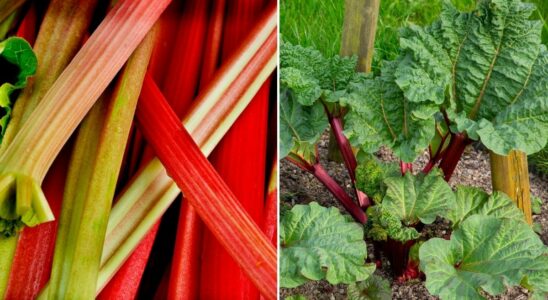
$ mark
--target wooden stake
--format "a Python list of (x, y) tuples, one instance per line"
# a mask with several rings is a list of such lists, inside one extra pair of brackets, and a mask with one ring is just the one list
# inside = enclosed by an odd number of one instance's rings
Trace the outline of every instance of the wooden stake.
[(373, 57), (375, 36), (379, 11), (380, 0), (345, 0), (345, 12), (340, 55), (345, 56), (357, 55), (358, 59), (357, 70), (361, 72), (370, 72)]
[(492, 178), (492, 182), (493, 190), (501, 191), (507, 194), (517, 205), (524, 213), (526, 219), (529, 224), (532, 224), (532, 218), (530, 194), (530, 186), (527, 159), (526, 153), (519, 151), (511, 151), (508, 156), (503, 156), (490, 152), (490, 159)]

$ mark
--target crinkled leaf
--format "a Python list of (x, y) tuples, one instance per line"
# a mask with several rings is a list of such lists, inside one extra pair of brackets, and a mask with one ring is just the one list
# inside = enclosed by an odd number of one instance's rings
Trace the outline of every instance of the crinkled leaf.
[(283, 89), (280, 93), (280, 157), (283, 158), (293, 151), (302, 154), (310, 159), (315, 150), (315, 146), (328, 124), (324, 110), (321, 104), (317, 102), (310, 106), (303, 106), (295, 100), (292, 92), (287, 89)]
[(360, 282), (354, 283), (349, 285), (347, 290), (348, 300), (388, 300), (392, 299), (392, 291), (390, 287), (390, 283), (385, 279), (377, 275), (372, 274), (367, 280)]
[(535, 6), (516, 0), (481, 0), (474, 11), (467, 13), (457, 11), (449, 1), (445, 1), (440, 19), (427, 28), (411, 27), (403, 31), (401, 42), (402, 54), (403, 59), (399, 65), (396, 74), (398, 84), (409, 99), (424, 99), (444, 104), (448, 111), (450, 118), (457, 124), (452, 130), (461, 132), (466, 131), (471, 138), (481, 140), (486, 147), (498, 154), (505, 155), (511, 150), (520, 150), (529, 154), (539, 151), (545, 146), (548, 137), (548, 55), (545, 46), (541, 45), (541, 22), (528, 19)]
[(298, 69), (291, 67), (287, 67), (289, 68), (284, 68), (280, 75), (280, 81), (282, 85), (290, 90), (294, 96), (295, 100), (302, 105), (308, 106), (313, 104), (321, 95), (321, 91), (318, 80), (314, 78), (309, 76)]
[(316, 80), (321, 90), (334, 92), (340, 90), (345, 90), (348, 84), (353, 80), (356, 73), (355, 69), (357, 61), (357, 57), (345, 57), (335, 56), (331, 58), (326, 58), (318, 51), (312, 48), (308, 48), (298, 45), (294, 45), (286, 41), (282, 41), (280, 47), (280, 63), (281, 77), (284, 78), (283, 74), (286, 70), (295, 69), (300, 71), (302, 76), (306, 76), (310, 79)]
[(437, 110), (437, 106), (433, 103), (428, 102), (411, 102), (405, 97), (395, 81), (394, 72), (397, 67), (397, 62), (386, 62), (383, 66), (382, 75), (375, 78), (365, 78), (359, 83), (351, 84), (351, 94), (341, 100), (342, 104), (349, 106), (350, 110), (346, 117), (346, 126), (345, 133), (353, 145), (368, 153), (376, 152), (382, 144), (391, 147), (397, 156), (406, 162), (412, 162), (428, 145), (434, 134), (434, 127), (435, 121), (433, 117)]
[(368, 221), (366, 228), (366, 237), (378, 241), (385, 241), (389, 238), (402, 242), (418, 239), (420, 237), (420, 233), (415, 228), (404, 226), (399, 218), (386, 210), (382, 209), (382, 204), (372, 206), (367, 209)]
[(455, 205), (455, 195), (446, 181), (440, 176), (439, 172), (433, 171), (425, 176), (419, 175), (415, 176), (408, 171), (404, 176), (391, 177), (384, 180), (387, 187), (387, 191), (382, 203), (382, 209), (392, 214), (397, 217), (406, 225), (413, 225), (420, 221), (425, 224), (429, 224), (436, 220), (437, 216), (444, 217)]
[(27, 78), (35, 73), (37, 65), (37, 59), (29, 44), (24, 39), (12, 37), (0, 42), (0, 118), (0, 144), (10, 118), (13, 104), (10, 98), (11, 93), (16, 90), (24, 87), (27, 83)]
[(545, 250), (544, 254), (535, 259), (531, 266), (527, 270), (526, 284), (524, 284), (529, 290), (533, 292), (533, 296), (532, 299), (546, 299), (548, 296), (548, 250)]
[(544, 251), (545, 247), (539, 238), (526, 223), (516, 221), (512, 219), (503, 219), (492, 216), (474, 215), (463, 221), (458, 229), (454, 231), (450, 240), (435, 238), (424, 243), (419, 250), (421, 269), (426, 273), (426, 286), (430, 293), (438, 296), (442, 299), (483, 299), (478, 290), (482, 289), (491, 295), (498, 295), (506, 290), (505, 285), (514, 286), (520, 283), (529, 270), (535, 270), (535, 262)]
[(364, 264), (367, 256), (367, 251), (362, 227), (349, 218), (344, 216), (335, 208), (325, 208), (313, 202), (308, 205), (297, 205), (282, 217), (280, 232), (281, 245), (280, 260), (280, 286), (290, 288), (298, 286), (310, 280), (318, 280), (325, 279), (332, 284), (345, 283), (351, 283), (367, 279), (375, 269), (374, 265)]
[(524, 216), (522, 212), (508, 196), (502, 192), (496, 191), (491, 195), (476, 187), (458, 186), (456, 193), (456, 206), (448, 215), (448, 219), (452, 221), (454, 227), (458, 227), (461, 222), (469, 216), (477, 214), (494, 216), (498, 218), (506, 218), (515, 220), (525, 222)]
[(397, 175), (400, 171), (394, 164), (387, 164), (379, 162), (375, 157), (371, 156), (360, 163), (357, 167), (355, 172), (356, 174), (356, 186), (359, 190), (364, 192), (376, 203), (380, 203), (386, 190), (384, 183), (384, 178)]

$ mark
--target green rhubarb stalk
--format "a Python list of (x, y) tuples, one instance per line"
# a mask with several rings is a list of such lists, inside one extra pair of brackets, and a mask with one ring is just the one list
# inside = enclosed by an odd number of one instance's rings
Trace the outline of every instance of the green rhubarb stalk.
[(0, 22), (5, 20), (17, 10), (20, 6), (26, 2), (26, 0), (0, 0)]
[[(29, 197), (33, 203), (46, 203), (40, 188), (36, 188), (41, 184), (46, 173), (55, 158), (72, 133), (97, 100), (150, 29), (170, 0), (136, 1), (125, 0), (120, 2), (107, 16), (39, 103), (34, 111), (23, 125), (6, 149), (0, 156), (0, 180), (10, 180), (10, 186), (16, 186), (11, 193), (0, 193), (0, 203), (9, 202), (14, 206), (18, 206), (18, 201), (27, 200), (18, 198), (20, 188), (25, 187), (32, 191)], [(25, 185), (14, 183), (21, 180)], [(37, 221), (47, 221), (47, 219)]]
[(108, 218), (123, 157), (136, 106), (154, 42), (153, 33), (150, 33), (129, 60), (122, 72), (111, 97), (104, 97), (97, 102), (83, 122), (78, 132), (69, 169), (60, 219), (48, 296), (52, 299), (94, 298), (95, 291)]
[(0, 22), (0, 40), (1, 40), (5, 39), (8, 34), (9, 33), (14, 29), (17, 23), (18, 18), (20, 14), (20, 10), (16, 10), (11, 14), (4, 20)]
[[(104, 287), (129, 256), (141, 240), (158, 220), (179, 194), (180, 190), (168, 175), (159, 160), (155, 158), (138, 173), (117, 200), (110, 216), (102, 260), (97, 293)], [(255, 60), (233, 60), (223, 67), (205, 90), (198, 98), (183, 123), (192, 135), (194, 140), (200, 147), (203, 153), (207, 156), (250, 102), (259, 89), (276, 67), (276, 40), (274, 31), (264, 47), (269, 48), (266, 52), (266, 61), (260, 64), (265, 58), (255, 57)], [(246, 76), (241, 76), (235, 80), (231, 80), (238, 74), (234, 69), (243, 71), (242, 63), (252, 66), (245, 69), (253, 73)], [(253, 71), (257, 66), (261, 66), (259, 72)], [(226, 85), (222, 92), (217, 89)], [(253, 42), (249, 48), (254, 48)]]

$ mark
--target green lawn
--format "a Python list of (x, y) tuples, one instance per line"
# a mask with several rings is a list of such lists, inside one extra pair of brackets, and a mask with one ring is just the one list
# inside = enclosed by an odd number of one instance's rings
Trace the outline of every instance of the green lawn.
[[(314, 47), (328, 57), (339, 53), (342, 27), (344, 14), (344, 0), (280, 0), (280, 6), (281, 33), (283, 38), (295, 44)], [(381, 0), (381, 6), (375, 45), (375, 55), (372, 68), (377, 71), (380, 61), (395, 58), (398, 48), (398, 29), (409, 22), (417, 24), (427, 24), (437, 18), (441, 8), (441, 0)], [(475, 0), (451, 0), (459, 9), (466, 10), (474, 7)], [(544, 19), (548, 18), (548, 0), (534, 0), (533, 2), (540, 3), (540, 10)], [(543, 39), (546, 44), (548, 40), (548, 24), (543, 33)], [(533, 16), (538, 18), (542, 15), (538, 13)]]

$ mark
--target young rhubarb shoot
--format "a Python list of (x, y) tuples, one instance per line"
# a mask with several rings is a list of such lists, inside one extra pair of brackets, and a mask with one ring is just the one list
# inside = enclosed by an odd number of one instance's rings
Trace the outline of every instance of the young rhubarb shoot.
[[(72, 133), (150, 29), (170, 0), (140, 1), (135, 2), (126, 0), (120, 2), (107, 16), (73, 60), (50, 89), (25, 123), (0, 157), (0, 176), (5, 187), (4, 191), (0, 194), (0, 203), (11, 202), (10, 207), (20, 208), (8, 216), (12, 219), (22, 217), (21, 213), (26, 213), (33, 203), (45, 203), (45, 199), (39, 187), (47, 171), (55, 158)], [(36, 224), (49, 220), (46, 210), (38, 209), (43, 219), (35, 218), (31, 223)]]
[(207, 160), (193, 140), (189, 133), (183, 127), (165, 100), (161, 101), (151, 101), (155, 97), (148, 98), (143, 96), (137, 108), (137, 119), (142, 132), (166, 167), (167, 171), (177, 183), (185, 195), (185, 199), (191, 203), (206, 225), (242, 268), (255, 285), (267, 299), (275, 299), (277, 291), (276, 286), (276, 256), (274, 247), (262, 233), (258, 227), (243, 210), (238, 201)]

